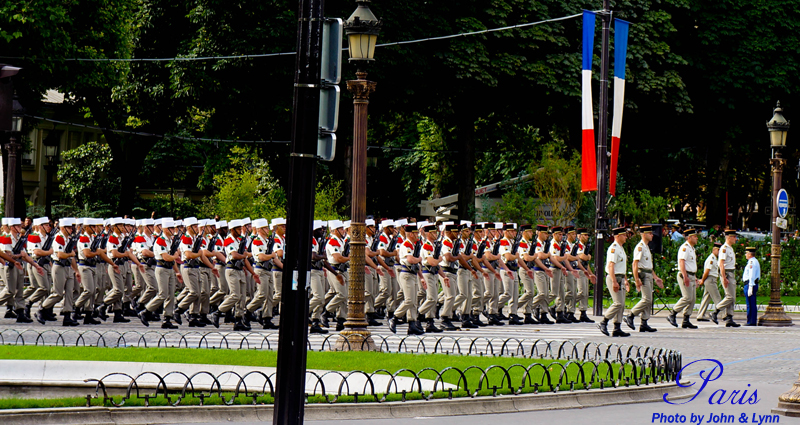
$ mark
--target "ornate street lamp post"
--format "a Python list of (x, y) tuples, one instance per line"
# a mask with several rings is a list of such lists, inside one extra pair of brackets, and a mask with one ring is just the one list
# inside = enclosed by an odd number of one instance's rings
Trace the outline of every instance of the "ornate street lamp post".
[(22, 148), (20, 141), (21, 137), (23, 117), (15, 110), (12, 118), (11, 129), (9, 133), (9, 140), (6, 146), (8, 157), (8, 169), (6, 186), (7, 186), (5, 198), (5, 217), (16, 217), (16, 205), (17, 195), (16, 190), (18, 185), (16, 180), (17, 176), (18, 158)]
[(372, 351), (377, 349), (373, 341), (365, 319), (364, 304), (365, 246), (366, 195), (367, 129), (367, 111), (370, 93), (375, 90), (376, 82), (367, 80), (366, 65), (374, 60), (374, 53), (377, 39), (382, 23), (369, 9), (369, 0), (357, 0), (357, 9), (345, 23), (344, 27), (349, 43), (349, 62), (357, 64), (356, 80), (347, 81), (347, 87), (354, 97), (354, 125), (352, 167), (352, 200), (350, 238), (350, 274), (347, 319), (345, 323), (345, 330), (341, 332), (337, 345), (341, 349)]
[(770, 161), (773, 178), (772, 227), (771, 264), (770, 289), (770, 301), (765, 314), (758, 319), (758, 326), (792, 326), (792, 321), (785, 312), (781, 300), (780, 268), (781, 250), (781, 238), (780, 229), (777, 224), (778, 212), (778, 194), (781, 189), (782, 169), (785, 161), (781, 156), (780, 150), (785, 147), (787, 135), (790, 124), (782, 115), (782, 109), (778, 101), (772, 118), (767, 124), (773, 156)]

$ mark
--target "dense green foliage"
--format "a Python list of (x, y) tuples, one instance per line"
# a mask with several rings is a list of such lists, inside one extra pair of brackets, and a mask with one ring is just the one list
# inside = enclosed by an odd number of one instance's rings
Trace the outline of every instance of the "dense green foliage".
[[(219, 191), (218, 177), (230, 169), (231, 144), (180, 140), (169, 136), (195, 136), (251, 140), (290, 140), (293, 57), (213, 59), (196, 61), (118, 62), (64, 61), (68, 58), (152, 58), (216, 56), (290, 52), (296, 49), (296, 2), (284, 0), (225, 2), (221, 1), (113, 0), (84, 0), (73, 2), (33, 0), (0, 5), (0, 48), (12, 63), (25, 69), (15, 81), (22, 102), (33, 114), (41, 109), (40, 97), (48, 87), (67, 93), (71, 107), (103, 127), (168, 135), (163, 139), (105, 132), (114, 169), (119, 171), (120, 191), (127, 194), (139, 187)], [(613, 3), (614, 16), (632, 22), (627, 63), (626, 108), (618, 170), (631, 197), (642, 189), (669, 200), (670, 215), (692, 220), (706, 218), (709, 224), (723, 222), (726, 191), (737, 227), (766, 227), (768, 217), (755, 207), (768, 204), (769, 188), (765, 123), (776, 100), (781, 99), (789, 117), (800, 82), (800, 55), (790, 47), (797, 44), (800, 13), (779, 1), (727, 0), (629, 0)], [(554, 141), (574, 150), (580, 149), (580, 87), (581, 19), (568, 20), (445, 40), (379, 48), (368, 77), (379, 82), (370, 104), (369, 145), (404, 148), (415, 151), (370, 149), (368, 212), (380, 216), (416, 215), (416, 205), (422, 198), (459, 193), (459, 211), (470, 216), (475, 186), (519, 176), (537, 163), (543, 144)], [(380, 42), (396, 42), (527, 23), (599, 9), (601, 2), (494, 0), (461, 0), (446, 2), (372, 2), (371, 8), (384, 22)], [(337, 159), (319, 173), (341, 183), (344, 193), (336, 209), (341, 212), (349, 202), (351, 110), (346, 92), (343, 96)], [(289, 162), (287, 144), (260, 145), (256, 155), (267, 163), (277, 185), (286, 189)], [(326, 16), (349, 16), (355, 6), (351, 0), (328, 0)], [(128, 195), (109, 207), (117, 214), (130, 213), (139, 203)], [(798, 163), (797, 149), (790, 146), (784, 154), (790, 164)], [(591, 200), (586, 197), (577, 219), (582, 220)], [(355, 67), (345, 63), (345, 78), (352, 78)], [(791, 195), (798, 189), (792, 178), (785, 183)], [(571, 167), (564, 178), (571, 181), (580, 168)], [(618, 211), (621, 218), (637, 220), (629, 211)], [(599, 90), (599, 72), (595, 72), (595, 98)], [(599, 54), (599, 26), (594, 53)]]
[(62, 153), (63, 164), (58, 168), (58, 176), (63, 204), (85, 209), (89, 211), (98, 210), (108, 210), (111, 206), (116, 204), (121, 195), (119, 179), (112, 166), (111, 152), (107, 144), (96, 142), (89, 142), (74, 149)]

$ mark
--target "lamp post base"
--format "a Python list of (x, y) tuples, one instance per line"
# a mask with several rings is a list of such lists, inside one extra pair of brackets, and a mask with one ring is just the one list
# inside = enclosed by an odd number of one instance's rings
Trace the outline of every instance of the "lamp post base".
[(335, 344), (335, 349), (338, 351), (381, 351), (379, 347), (376, 346), (370, 332), (365, 328), (354, 328), (352, 329), (348, 329), (341, 332)]
[(800, 417), (800, 380), (798, 380), (789, 391), (779, 396), (779, 403), (777, 407), (772, 409), (772, 413), (781, 414), (785, 416), (796, 417)]
[(785, 312), (782, 303), (779, 301), (775, 303), (771, 301), (766, 309), (765, 314), (758, 318), (758, 326), (777, 327), (782, 327), (793, 326), (792, 320)]

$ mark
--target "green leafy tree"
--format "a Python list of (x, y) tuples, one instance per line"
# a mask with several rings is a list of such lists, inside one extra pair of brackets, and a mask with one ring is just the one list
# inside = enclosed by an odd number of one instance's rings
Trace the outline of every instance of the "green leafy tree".
[(60, 182), (61, 202), (65, 205), (88, 210), (105, 209), (113, 210), (119, 201), (120, 195), (120, 179), (113, 170), (110, 149), (108, 145), (97, 142), (89, 142), (76, 148), (62, 153), (63, 164), (59, 167), (57, 175)]
[(670, 205), (678, 202), (677, 198), (673, 199), (671, 203), (667, 198), (651, 195), (647, 189), (635, 191), (634, 193), (624, 193), (615, 198), (608, 209), (609, 215), (617, 215), (621, 224), (626, 222), (636, 224), (657, 223), (669, 217), (669, 209)]

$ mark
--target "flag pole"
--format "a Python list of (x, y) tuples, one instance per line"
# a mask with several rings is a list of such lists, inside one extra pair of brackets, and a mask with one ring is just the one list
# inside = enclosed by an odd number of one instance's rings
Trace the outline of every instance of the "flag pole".
[(595, 272), (598, 277), (594, 286), (594, 316), (603, 315), (603, 286), (605, 282), (605, 245), (604, 238), (608, 229), (608, 219), (606, 215), (606, 197), (608, 177), (608, 161), (607, 149), (608, 121), (609, 46), (611, 14), (609, 0), (603, 0), (603, 11), (599, 13), (602, 22), (601, 51), (601, 67), (597, 151), (597, 163), (598, 187), (596, 201), (596, 211), (595, 226), (596, 232), (595, 255)]

